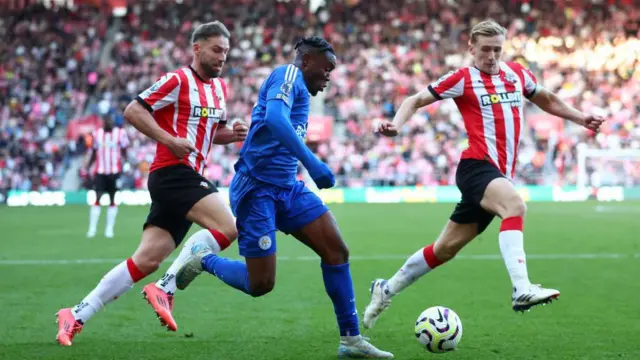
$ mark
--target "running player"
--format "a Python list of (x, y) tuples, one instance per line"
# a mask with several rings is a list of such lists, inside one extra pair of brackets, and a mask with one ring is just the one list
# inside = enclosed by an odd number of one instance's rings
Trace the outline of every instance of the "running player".
[[(58, 327), (57, 341), (64, 346), (71, 346), (74, 336), (82, 330), (84, 324), (101, 308), (122, 295), (136, 283), (156, 270), (161, 262), (179, 245), (194, 222), (214, 235), (218, 247), (225, 248), (237, 237), (233, 216), (225, 201), (218, 193), (214, 185), (202, 176), (206, 160), (213, 143), (222, 144), (245, 140), (247, 128), (239, 122), (233, 129), (223, 126), (226, 122), (226, 95), (225, 84), (219, 77), (229, 49), (229, 32), (222, 23), (216, 21), (198, 26), (192, 36), (193, 61), (190, 66), (168, 73), (140, 95), (124, 110), (125, 119), (141, 132), (158, 142), (155, 158), (151, 166), (148, 186), (152, 201), (149, 215), (144, 225), (140, 245), (132, 256), (118, 265), (106, 274), (95, 288), (75, 307), (62, 309), (57, 313)], [(151, 293), (145, 293), (150, 302), (162, 303), (170, 307), (173, 299), (164, 292), (150, 287)]]
[(495, 22), (487, 19), (472, 28), (469, 46), (474, 66), (462, 68), (446, 75), (420, 92), (406, 99), (391, 122), (383, 121), (376, 130), (386, 136), (396, 136), (404, 123), (420, 108), (446, 98), (453, 98), (463, 118), (469, 139), (469, 148), (463, 152), (456, 172), (456, 183), (463, 196), (437, 241), (414, 253), (390, 280), (375, 279), (371, 287), (371, 301), (365, 310), (363, 320), (365, 328), (371, 328), (382, 312), (389, 306), (392, 297), (438, 266), (452, 259), (463, 247), (486, 229), (496, 214), (502, 219), (499, 236), (499, 244), (512, 284), (512, 308), (517, 311), (525, 311), (538, 304), (548, 303), (560, 295), (559, 291), (531, 284), (528, 275), (523, 244), (523, 226), (526, 207), (511, 181), (514, 175), (519, 141), (523, 130), (523, 96), (548, 113), (571, 121), (597, 132), (604, 119), (578, 111), (538, 84), (534, 74), (517, 63), (500, 61), (507, 30)]
[(196, 241), (192, 249), (193, 255), (177, 273), (177, 287), (183, 290), (203, 269), (227, 284), (254, 297), (262, 296), (270, 292), (275, 285), (276, 265), (276, 230), (291, 234), (319, 255), (326, 292), (332, 300), (340, 332), (339, 357), (392, 358), (392, 354), (375, 348), (360, 335), (349, 263), (349, 254), (334, 218), (322, 201), (301, 182), (296, 180), (298, 161), (302, 162), (319, 189), (331, 188), (335, 182), (334, 176), (328, 167), (315, 156), (303, 142), (307, 131), (310, 98), (325, 88), (336, 65), (336, 55), (330, 44), (321, 37), (302, 38), (296, 45), (296, 57), (294, 63), (276, 68), (262, 85), (253, 111), (251, 128), (235, 165), (236, 174), (230, 187), (230, 199), (237, 221), (240, 254), (245, 257), (246, 262), (229, 260), (217, 255), (214, 241)]
[(91, 173), (91, 168), (95, 161), (94, 189), (96, 193), (96, 197), (94, 205), (90, 209), (90, 215), (89, 228), (87, 234), (87, 238), (92, 238), (96, 235), (97, 227), (101, 211), (100, 200), (105, 193), (109, 194), (110, 205), (107, 211), (107, 218), (105, 232), (105, 237), (110, 238), (114, 237), (114, 228), (118, 209), (115, 201), (115, 197), (117, 190), (117, 181), (122, 172), (123, 166), (123, 160), (126, 159), (126, 149), (129, 145), (129, 141), (125, 131), (121, 128), (115, 127), (115, 123), (112, 117), (109, 116), (105, 117), (103, 128), (95, 130), (92, 137), (93, 142), (85, 164), (86, 173)]

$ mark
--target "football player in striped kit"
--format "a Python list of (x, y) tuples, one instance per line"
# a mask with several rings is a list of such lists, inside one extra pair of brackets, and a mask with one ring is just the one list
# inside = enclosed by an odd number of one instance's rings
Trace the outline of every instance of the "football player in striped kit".
[(461, 114), (468, 134), (468, 147), (462, 154), (456, 173), (456, 183), (462, 195), (440, 237), (433, 243), (419, 250), (407, 259), (404, 265), (389, 279), (377, 279), (372, 282), (370, 303), (365, 310), (363, 321), (366, 328), (371, 328), (384, 310), (388, 308), (392, 297), (438, 266), (450, 260), (466, 245), (486, 229), (496, 215), (502, 219), (498, 240), (501, 252), (512, 283), (512, 308), (516, 311), (525, 311), (536, 305), (547, 303), (561, 295), (558, 290), (544, 288), (529, 281), (523, 242), (523, 228), (526, 206), (512, 182), (516, 167), (518, 147), (524, 128), (524, 97), (548, 113), (571, 121), (593, 131), (598, 131), (604, 119), (574, 109), (554, 94), (539, 85), (533, 73), (518, 63), (500, 61), (507, 30), (493, 20), (486, 20), (474, 26), (470, 33), (469, 49), (474, 65), (451, 72), (404, 101), (392, 121), (382, 121), (376, 131), (392, 138), (418, 109), (443, 99), (453, 99)]

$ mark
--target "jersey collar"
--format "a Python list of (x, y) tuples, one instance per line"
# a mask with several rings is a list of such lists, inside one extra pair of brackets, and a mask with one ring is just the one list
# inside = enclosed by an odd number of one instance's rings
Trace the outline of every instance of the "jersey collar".
[(206, 80), (200, 76), (194, 68), (190, 65), (188, 67), (192, 72), (201, 82), (205, 83), (209, 83), (211, 82), (210, 80)]

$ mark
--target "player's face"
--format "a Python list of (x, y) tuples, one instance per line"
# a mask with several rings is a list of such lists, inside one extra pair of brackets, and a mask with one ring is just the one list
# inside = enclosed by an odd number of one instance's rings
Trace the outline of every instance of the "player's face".
[(200, 40), (194, 44), (194, 51), (196, 59), (205, 73), (204, 75), (209, 78), (215, 78), (220, 76), (223, 67), (230, 48), (229, 39), (221, 35), (215, 36), (202, 40)]
[(106, 130), (110, 130), (114, 128), (115, 124), (115, 121), (111, 118), (106, 118), (104, 122), (104, 127)]
[(476, 43), (470, 45), (470, 52), (473, 57), (475, 67), (487, 74), (497, 74), (499, 71), (499, 62), (502, 54), (505, 37), (501, 35), (489, 37), (479, 36), (477, 39)]
[(305, 55), (305, 60), (303, 66), (303, 71), (306, 84), (311, 95), (314, 96), (319, 92), (326, 88), (330, 80), (330, 73), (336, 68), (336, 56), (330, 52), (321, 53), (310, 55)]

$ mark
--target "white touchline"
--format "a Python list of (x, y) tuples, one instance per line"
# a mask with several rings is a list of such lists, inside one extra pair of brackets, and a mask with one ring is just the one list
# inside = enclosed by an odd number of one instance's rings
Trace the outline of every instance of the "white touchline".
[[(586, 253), (582, 254), (526, 254), (527, 260), (562, 260), (566, 259), (571, 260), (610, 259), (640, 259), (640, 253)], [(21, 265), (66, 265), (89, 264), (105, 264), (103, 263), (116, 264), (121, 262), (125, 259), (93, 258), (87, 259), (66, 259), (62, 260), (50, 259), (29, 260), (25, 259), (17, 260), (4, 259), (0, 260), (0, 266)], [(374, 261), (397, 260), (404, 260), (411, 255), (406, 255), (392, 254), (390, 255), (370, 255), (360, 256), (356, 255), (350, 256), (350, 261)], [(467, 255), (461, 254), (454, 258), (460, 260), (502, 260), (502, 256), (498, 254), (483, 254)], [(277, 260), (284, 261), (319, 261), (319, 257), (314, 255), (308, 256), (280, 256)], [(172, 262), (175, 258), (171, 258), (164, 261), (167, 262)]]

